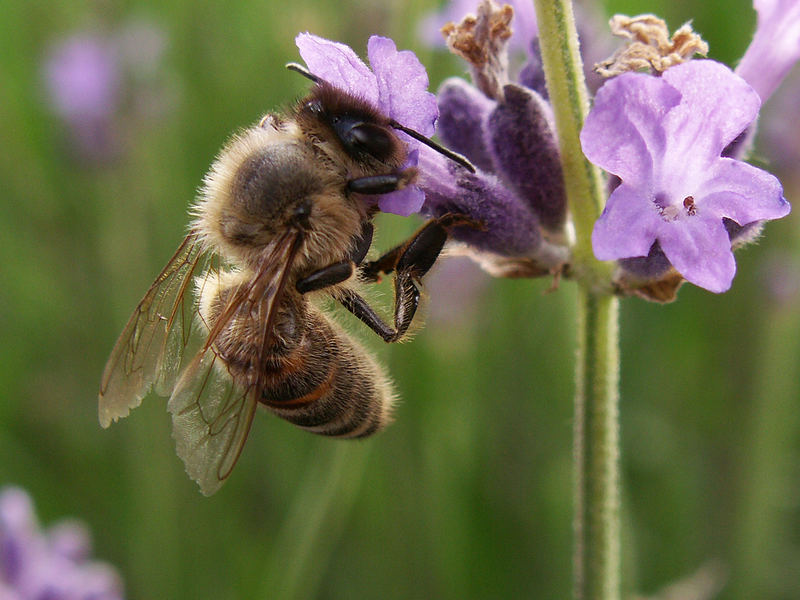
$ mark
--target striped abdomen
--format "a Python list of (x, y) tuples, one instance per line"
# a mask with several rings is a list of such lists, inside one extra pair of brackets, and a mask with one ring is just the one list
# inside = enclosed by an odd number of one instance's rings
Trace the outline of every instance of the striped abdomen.
[(302, 320), (283, 312), (277, 330), (290, 331), (297, 337), (279, 346), (268, 359), (264, 369), (263, 388), (260, 400), (274, 413), (300, 427), (317, 434), (342, 437), (365, 437), (377, 431), (388, 423), (394, 397), (389, 381), (371, 355), (312, 305), (294, 307), (304, 314)]

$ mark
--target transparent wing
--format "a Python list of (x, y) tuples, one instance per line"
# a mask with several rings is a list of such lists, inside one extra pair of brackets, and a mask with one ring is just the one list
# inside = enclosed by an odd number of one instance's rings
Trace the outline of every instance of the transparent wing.
[(274, 331), (274, 320), (301, 238), (297, 232), (291, 230), (276, 240), (261, 262), (252, 278), (233, 289), (209, 330), (208, 339), (183, 372), (176, 384), (168, 403), (173, 422), (173, 436), (178, 454), (184, 462), (187, 472), (198, 484), (205, 495), (213, 494), (230, 474), (244, 446), (264, 384), (262, 369), (239, 366), (235, 372), (222, 356), (218, 345), (244, 346), (253, 349), (247, 360), (252, 365), (263, 365)]
[(241, 452), (248, 435), (257, 404), (257, 394), (255, 385), (238, 386), (224, 362), (213, 347), (209, 347), (192, 361), (177, 384), (168, 404), (168, 410), (172, 413), (173, 433), (177, 453), (183, 461), (189, 476), (197, 482), (203, 494), (210, 495), (216, 491), (231, 472)]
[(104, 427), (129, 414), (130, 410), (137, 406), (153, 386), (159, 394), (169, 395), (183, 366), (186, 347), (189, 342), (195, 310), (192, 289), (192, 275), (209, 260), (195, 233), (190, 232), (137, 306), (112, 351), (101, 379), (98, 408), (100, 424)]

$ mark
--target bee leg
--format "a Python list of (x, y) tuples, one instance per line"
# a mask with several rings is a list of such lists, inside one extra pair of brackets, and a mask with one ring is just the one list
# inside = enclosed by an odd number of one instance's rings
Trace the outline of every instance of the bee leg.
[(377, 260), (365, 264), (360, 267), (363, 278), (377, 280), (380, 273), (396, 272), (394, 314), (394, 328), (387, 325), (368, 303), (360, 295), (348, 289), (339, 299), (341, 303), (387, 342), (396, 342), (405, 335), (417, 310), (421, 298), (417, 283), (431, 268), (440, 254), (448, 237), (448, 231), (451, 227), (460, 226), (481, 227), (478, 223), (462, 215), (448, 214), (428, 222), (406, 243), (391, 250)]
[(295, 287), (302, 294), (322, 289), (344, 282), (352, 276), (355, 269), (354, 263), (350, 261), (342, 261), (328, 266), (314, 272), (302, 279), (298, 280)]
[(417, 172), (416, 168), (410, 167), (398, 173), (391, 173), (387, 174), (361, 177), (347, 181), (347, 189), (351, 192), (370, 195), (378, 195), (385, 194), (402, 189), (412, 181), (416, 176)]
[(457, 226), (464, 226), (479, 229), (483, 228), (482, 224), (464, 215), (448, 213), (440, 217), (429, 221), (410, 239), (387, 252), (376, 260), (365, 263), (360, 266), (360, 276), (367, 281), (380, 281), (380, 274), (389, 274), (395, 270), (412, 267), (418, 273), (417, 277), (422, 277), (430, 268), (438, 257), (446, 240), (450, 229)]
[(365, 221), (360, 235), (356, 240), (349, 259), (335, 263), (314, 272), (296, 282), (296, 290), (302, 294), (326, 288), (343, 282), (351, 277), (368, 252), (372, 240), (374, 228), (370, 222)]
[(410, 325), (419, 303), (419, 291), (413, 283), (409, 287), (405, 287), (402, 292), (398, 289), (396, 296), (405, 295), (405, 301), (395, 303), (394, 328), (385, 323), (381, 317), (367, 302), (363, 297), (351, 290), (345, 290), (343, 294), (337, 297), (340, 303), (387, 342), (396, 342), (404, 336)]

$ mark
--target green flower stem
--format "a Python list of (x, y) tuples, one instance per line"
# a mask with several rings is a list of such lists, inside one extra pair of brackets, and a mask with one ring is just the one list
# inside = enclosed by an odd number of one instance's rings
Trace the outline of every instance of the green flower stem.
[(582, 151), (579, 137), (589, 105), (571, 2), (567, 0), (535, 0), (539, 32), (539, 40), (548, 91), (553, 107), (568, 203), (575, 229), (576, 239), (573, 251), (573, 266), (576, 277), (589, 287), (595, 288), (604, 293), (609, 290), (611, 264), (598, 262), (594, 257), (591, 245), (591, 231), (605, 203), (605, 194), (603, 178), (600, 171), (586, 159)]
[(579, 293), (578, 328), (579, 340), (576, 377), (577, 383), (574, 422), (574, 450), (576, 489), (575, 501), (574, 594), (577, 599), (597, 599), (610, 600), (619, 598), (620, 539), (619, 494), (618, 357), (618, 299), (612, 295), (596, 296), (581, 289)]
[(572, 274), (579, 284), (578, 329), (579, 340), (575, 406), (574, 447), (576, 490), (575, 505), (574, 594), (577, 599), (615, 600), (619, 598), (620, 543), (619, 505), (618, 348), (618, 300), (611, 295), (610, 277), (612, 265), (595, 260), (591, 245), (591, 231), (604, 205), (605, 197), (602, 174), (583, 156), (579, 136), (588, 107), (588, 93), (585, 84), (571, 2), (567, 0), (535, 0), (542, 57), (548, 91), (553, 106), (569, 207), (575, 228), (576, 239), (573, 251)]

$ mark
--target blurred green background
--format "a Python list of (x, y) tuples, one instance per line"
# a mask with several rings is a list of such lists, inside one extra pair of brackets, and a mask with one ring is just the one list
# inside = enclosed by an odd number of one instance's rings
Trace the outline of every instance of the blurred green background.
[[(468, 264), (444, 261), (429, 279), (429, 318), (412, 342), (386, 349), (348, 316), (341, 319), (371, 345), (389, 368), (403, 399), (393, 426), (372, 440), (350, 443), (318, 438), (260, 412), (238, 466), (222, 490), (209, 499), (201, 496), (174, 452), (164, 400), (152, 397), (124, 421), (102, 431), (96, 417), (97, 384), (109, 351), (136, 303), (183, 237), (186, 209), (214, 155), (230, 133), (302, 95), (308, 83), (282, 66), (297, 57), (293, 35), (306, 30), (348, 43), (363, 54), (368, 34), (390, 35), (401, 48), (413, 48), (430, 70), (432, 87), (465, 69), (455, 58), (421, 43), (415, 24), (437, 5), (429, 1), (260, 2), (112, 1), (49, 3), (3, 0), (0, 17), (0, 484), (23, 485), (32, 495), (44, 524), (68, 515), (83, 519), (93, 531), (96, 555), (119, 567), (129, 598), (568, 598), (571, 589), (572, 429), (574, 287), (568, 282), (546, 295), (551, 281), (495, 281)], [(738, 253), (739, 272), (730, 293), (718, 296), (685, 285), (677, 302), (663, 307), (630, 298), (622, 302), (623, 579), (626, 592), (648, 595), (700, 571), (728, 582), (720, 598), (800, 598), (800, 385), (800, 312), (796, 287), (800, 257), (800, 214), (786, 219), (769, 225), (763, 241)], [(48, 100), (46, 63), (65, 39), (88, 33), (114, 42), (123, 65), (113, 112), (90, 124), (89, 134), (59, 117)], [(718, 59), (733, 65), (749, 41), (756, 18), (747, 0), (648, 2), (621, 0), (593, 6), (597, 14), (656, 12), (674, 28), (692, 18)], [(378, 246), (387, 248), (418, 227), (416, 219), (380, 217)], [(798, 198), (797, 162), (783, 172), (787, 199)], [(762, 138), (755, 153), (762, 165), (780, 159)], [(797, 119), (783, 117), (782, 128), (800, 137)]]

